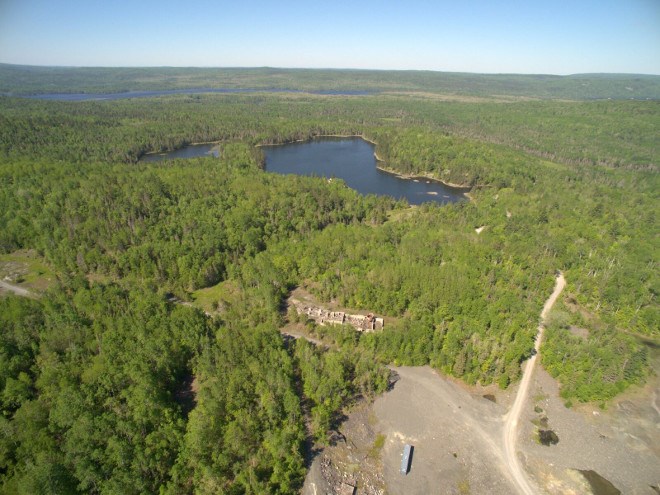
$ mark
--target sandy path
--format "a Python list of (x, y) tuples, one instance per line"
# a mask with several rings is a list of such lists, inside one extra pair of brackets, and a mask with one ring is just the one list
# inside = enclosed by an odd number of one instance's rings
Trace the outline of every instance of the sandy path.
[(330, 347), (320, 340), (289, 330), (283, 330), (283, 329), (279, 331), (282, 335), (290, 337), (295, 339), (299, 339), (301, 338), (319, 347), (325, 348)]
[(518, 434), (518, 421), (527, 396), (535, 364), (538, 358), (544, 330), (544, 322), (550, 310), (565, 286), (565, 279), (560, 272), (556, 280), (555, 289), (544, 305), (541, 315), (542, 322), (539, 326), (535, 346), (535, 353), (528, 361), (525, 367), (520, 385), (513, 405), (505, 417), (505, 422), (503, 432), (504, 455), (512, 477), (517, 485), (519, 493), (526, 495), (535, 495), (538, 491), (532, 485), (522, 467), (516, 454), (516, 442)]
[(33, 294), (28, 290), (24, 288), (8, 283), (4, 281), (0, 280), (0, 288), (14, 293), (19, 296), (26, 297), (32, 297)]

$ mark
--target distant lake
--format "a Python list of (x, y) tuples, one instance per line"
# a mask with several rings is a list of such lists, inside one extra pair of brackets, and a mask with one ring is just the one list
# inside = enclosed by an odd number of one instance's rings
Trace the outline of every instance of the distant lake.
[(374, 145), (360, 138), (337, 138), (323, 137), (304, 142), (262, 147), (266, 160), (266, 170), (270, 172), (332, 178), (341, 178), (350, 187), (362, 194), (388, 195), (397, 199), (404, 198), (411, 204), (418, 205), (427, 202), (433, 202), (443, 204), (464, 200), (467, 189), (453, 188), (439, 182), (422, 178), (404, 179), (390, 173), (377, 169), (374, 153)]
[(254, 93), (258, 92), (273, 93), (302, 93), (324, 95), (361, 96), (377, 93), (373, 91), (359, 90), (326, 90), (308, 91), (280, 88), (192, 88), (190, 89), (160, 90), (146, 91), (136, 91), (116, 93), (51, 93), (27, 96), (26, 98), (56, 101), (89, 101), (110, 100), (151, 97), (183, 94), (185, 95), (211, 93), (229, 94), (242, 93)]

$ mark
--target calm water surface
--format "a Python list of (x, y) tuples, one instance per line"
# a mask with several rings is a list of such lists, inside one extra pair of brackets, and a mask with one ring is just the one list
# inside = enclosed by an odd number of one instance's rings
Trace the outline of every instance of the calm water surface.
[[(362, 194), (371, 194), (391, 196), (397, 199), (406, 199), (410, 204), (417, 205), (427, 202), (443, 204), (465, 200), (466, 189), (449, 187), (441, 183), (423, 178), (403, 179), (395, 175), (377, 169), (374, 153), (374, 145), (359, 138), (334, 138), (325, 137), (302, 142), (283, 145), (262, 147), (266, 160), (266, 171), (281, 174), (291, 174), (342, 179), (350, 187)], [(213, 149), (217, 144), (200, 144), (165, 153), (144, 155), (139, 161), (150, 162), (181, 158), (188, 158), (219, 155)]]
[(262, 146), (266, 159), (266, 170), (270, 172), (343, 179), (348, 186), (363, 194), (387, 195), (397, 199), (404, 198), (411, 204), (418, 205), (425, 202), (450, 203), (465, 200), (466, 189), (451, 188), (441, 183), (422, 178), (414, 179), (403, 179), (391, 174), (377, 169), (374, 154), (374, 145), (359, 138), (320, 138), (309, 141), (276, 146)]

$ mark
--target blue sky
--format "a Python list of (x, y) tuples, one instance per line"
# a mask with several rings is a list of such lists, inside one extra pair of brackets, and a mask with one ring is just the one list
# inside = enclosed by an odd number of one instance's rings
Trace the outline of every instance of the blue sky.
[(233, 1), (111, 0), (0, 0), (0, 62), (36, 65), (109, 66), (314, 67), (388, 69), (412, 69), (491, 73), (531, 73), (564, 74), (595, 72), (614, 72), (660, 74), (660, 0), (529, 0), (525, 1), (473, 0), (383, 0), (318, 2), (237, 0)]

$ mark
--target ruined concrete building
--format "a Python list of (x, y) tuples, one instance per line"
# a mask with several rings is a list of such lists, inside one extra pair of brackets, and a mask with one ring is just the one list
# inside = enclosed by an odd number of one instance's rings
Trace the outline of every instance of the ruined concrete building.
[(348, 324), (352, 326), (357, 330), (363, 332), (368, 332), (380, 330), (384, 327), (384, 322), (383, 318), (377, 317), (372, 314), (364, 315), (353, 315), (338, 311), (330, 311), (326, 309), (293, 299), (290, 301), (294, 306), (298, 314), (304, 314), (309, 318), (322, 325), (329, 324)]

